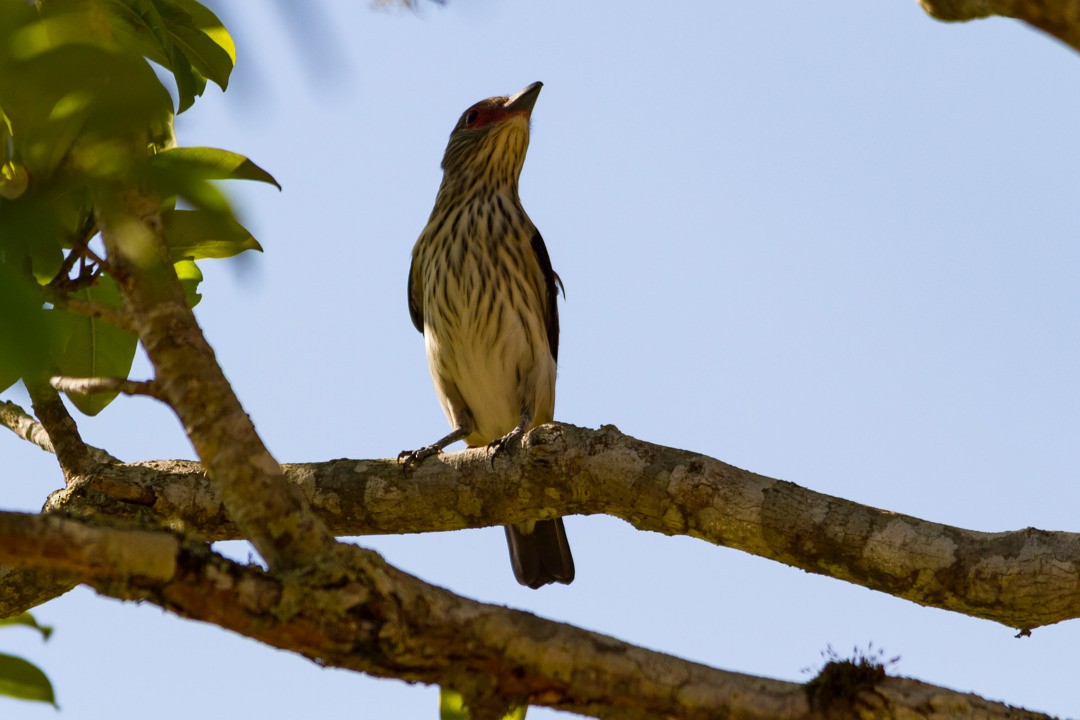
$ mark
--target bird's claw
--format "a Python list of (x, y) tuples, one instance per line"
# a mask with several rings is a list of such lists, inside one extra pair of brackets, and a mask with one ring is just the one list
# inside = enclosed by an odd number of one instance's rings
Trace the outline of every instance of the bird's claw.
[(524, 430), (518, 427), (503, 436), (492, 441), (487, 447), (489, 452), (489, 456), (491, 467), (494, 468), (495, 461), (498, 456), (505, 452), (512, 452), (524, 434)]
[(402, 466), (403, 474), (408, 475), (414, 468), (430, 456), (439, 454), (440, 450), (437, 445), (433, 445), (415, 450), (404, 450), (398, 455), (397, 460)]

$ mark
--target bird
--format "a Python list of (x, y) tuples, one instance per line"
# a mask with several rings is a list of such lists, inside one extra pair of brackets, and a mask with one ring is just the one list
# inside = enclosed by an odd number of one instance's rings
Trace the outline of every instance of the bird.
[[(529, 143), (531, 116), (543, 83), (536, 81), (511, 96), (496, 96), (476, 103), (462, 113), (449, 138), (442, 162), (443, 176), (431, 214), (413, 248), (407, 288), (410, 318), (423, 335), (430, 372), (437, 395), (453, 431), (430, 445), (398, 455), (406, 472), (460, 439), (470, 448), (489, 447), (493, 459), (536, 426), (553, 421), (559, 334), (558, 293), (564, 286), (552, 266), (544, 240), (523, 208), (519, 195), (519, 179)], [(513, 571), (519, 584), (536, 589), (555, 582), (569, 584), (576, 573), (562, 517), (508, 525), (505, 529)]]

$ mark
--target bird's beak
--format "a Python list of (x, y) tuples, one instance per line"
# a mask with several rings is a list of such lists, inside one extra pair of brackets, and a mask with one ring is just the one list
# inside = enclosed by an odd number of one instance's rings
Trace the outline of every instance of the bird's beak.
[(527, 115), (530, 115), (542, 87), (544, 83), (538, 81), (527, 86), (509, 98), (504, 105), (504, 109), (508, 112), (523, 112)]

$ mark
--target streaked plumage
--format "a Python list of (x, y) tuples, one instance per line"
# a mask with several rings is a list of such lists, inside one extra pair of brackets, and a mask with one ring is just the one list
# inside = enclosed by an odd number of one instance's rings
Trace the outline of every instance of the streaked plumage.
[[(409, 309), (413, 324), (424, 334), (429, 366), (437, 394), (453, 431), (436, 443), (401, 456), (407, 468), (460, 439), (470, 447), (493, 446), (494, 450), (533, 427), (553, 420), (559, 330), (556, 300), (560, 282), (553, 270), (544, 242), (523, 208), (518, 195), (518, 180), (528, 146), (530, 115), (542, 83), (534, 83), (511, 97), (491, 97), (465, 111), (452, 132), (442, 163), (444, 175), (431, 216), (414, 247), (408, 285)], [(520, 583), (536, 588), (551, 582), (570, 583), (575, 573), (561, 518), (506, 528), (515, 574)]]

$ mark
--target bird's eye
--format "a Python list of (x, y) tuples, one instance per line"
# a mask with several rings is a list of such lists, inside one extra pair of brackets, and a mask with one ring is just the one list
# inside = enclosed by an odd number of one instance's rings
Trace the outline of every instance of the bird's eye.
[(475, 123), (479, 116), (479, 111), (473, 110), (467, 113), (464, 119), (464, 123), (466, 126), (470, 126)]

